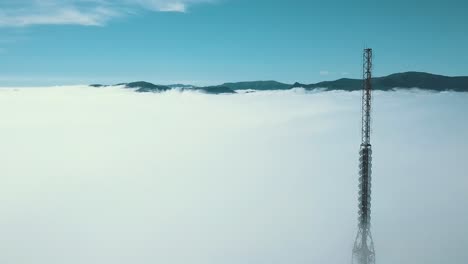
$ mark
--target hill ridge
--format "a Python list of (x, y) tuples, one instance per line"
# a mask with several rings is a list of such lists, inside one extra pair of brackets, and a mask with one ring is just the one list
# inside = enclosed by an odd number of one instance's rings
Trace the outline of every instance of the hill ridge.
[[(138, 92), (162, 92), (174, 89), (199, 91), (212, 94), (236, 93), (236, 90), (251, 90), (255, 91), (278, 90), (287, 90), (295, 88), (303, 88), (307, 90), (311, 90), (320, 88), (329, 91), (333, 90), (354, 91), (362, 89), (362, 79), (341, 78), (331, 81), (326, 81), (310, 84), (304, 84), (297, 82), (293, 84), (289, 84), (271, 80), (232, 82), (227, 82), (219, 85), (199, 87), (188, 84), (159, 85), (143, 81), (115, 84), (129, 88), (133, 88)], [(372, 78), (373, 90), (391, 91), (397, 88), (404, 89), (418, 88), (423, 90), (438, 91), (440, 92), (445, 91), (468, 92), (468, 76), (447, 76), (434, 74), (425, 72), (411, 71), (391, 74), (386, 76)], [(109, 85), (92, 84), (93, 87), (104, 87)]]

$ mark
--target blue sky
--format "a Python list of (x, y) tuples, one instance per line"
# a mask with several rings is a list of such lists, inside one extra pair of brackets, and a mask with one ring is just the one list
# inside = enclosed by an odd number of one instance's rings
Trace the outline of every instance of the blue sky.
[(170, 83), (216, 84), (228, 81), (259, 80), (276, 80), (291, 83), (297, 81), (307, 83), (344, 77), (360, 78), (361, 51), (366, 45), (375, 49), (375, 75), (414, 70), (449, 75), (468, 75), (468, 15), (468, 2), (449, 0), (407, 1), (337, 1), (215, 0), (1, 0), (0, 5), (0, 86), (8, 86), (107, 83), (142, 80), (165, 84)]

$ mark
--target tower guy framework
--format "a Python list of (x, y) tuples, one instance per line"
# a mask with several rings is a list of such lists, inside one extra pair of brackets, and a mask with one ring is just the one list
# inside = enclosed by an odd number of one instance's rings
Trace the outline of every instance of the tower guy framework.
[(352, 264), (375, 264), (375, 256), (374, 245), (370, 229), (371, 199), (371, 181), (372, 151), (370, 142), (371, 126), (371, 112), (372, 86), (371, 82), (372, 76), (372, 49), (366, 48), (363, 55), (364, 60), (363, 65), (363, 80), (362, 103), (362, 135), (360, 148), (359, 169), (359, 192), (358, 231), (353, 249)]

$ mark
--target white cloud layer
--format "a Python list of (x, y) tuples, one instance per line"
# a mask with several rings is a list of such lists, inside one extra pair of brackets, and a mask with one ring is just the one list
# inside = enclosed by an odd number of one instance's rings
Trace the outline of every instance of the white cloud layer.
[(189, 5), (200, 3), (213, 2), (213, 0), (125, 0), (129, 4), (136, 4), (142, 7), (152, 10), (156, 11), (171, 12), (186, 12)]
[(110, 18), (117, 16), (116, 12), (112, 10), (104, 8), (96, 8), (84, 11), (73, 7), (60, 7), (60, 8), (44, 11), (46, 10), (39, 10), (35, 12), (24, 11), (18, 12), (12, 12), (9, 14), (4, 13), (0, 15), (0, 26), (19, 26), (42, 25), (73, 25), (96, 26), (104, 25)]
[(98, 0), (27, 0), (13, 1), (7, 0), (4, 2), (0, 3), (0, 27), (18, 27), (36, 25), (69, 25), (100, 26), (105, 25), (108, 21), (116, 17), (129, 15), (135, 13), (135, 11), (143, 9), (160, 12), (186, 12), (189, 6), (194, 4), (201, 3), (212, 2), (212, 0), (120, 0), (116, 1)]
[[(160, 94), (141, 94), (114, 88), (58, 87), (42, 88), (0, 89), (1, 180), (0, 189), (0, 263), (29, 264), (155, 264), (321, 263), (334, 264), (349, 263), (357, 225), (358, 152), (360, 141), (360, 92), (305, 93), (300, 90), (230, 95), (209, 95), (176, 91)], [(466, 176), (468, 149), (466, 114), (468, 110), (468, 93), (376, 92), (374, 98), (372, 227), (379, 264), (419, 264), (468, 263), (468, 180)]]

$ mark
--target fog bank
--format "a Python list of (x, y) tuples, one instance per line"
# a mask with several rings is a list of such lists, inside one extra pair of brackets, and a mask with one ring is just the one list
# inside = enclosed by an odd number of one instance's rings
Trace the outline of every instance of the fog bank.
[[(357, 226), (358, 153), (360, 141), (360, 92), (325, 92), (307, 93), (300, 89), (228, 95), (210, 95), (193, 92), (137, 93), (124, 89), (75, 86), (42, 88), (0, 89), (0, 176), (0, 262), (19, 264), (233, 264), (245, 263), (266, 264), (318, 263), (337, 264), (349, 263)], [(375, 92), (373, 114), (373, 172), (372, 227), (378, 264), (415, 264), (468, 263), (468, 164), (465, 159), (468, 155), (468, 93), (431, 93), (419, 91)]]

